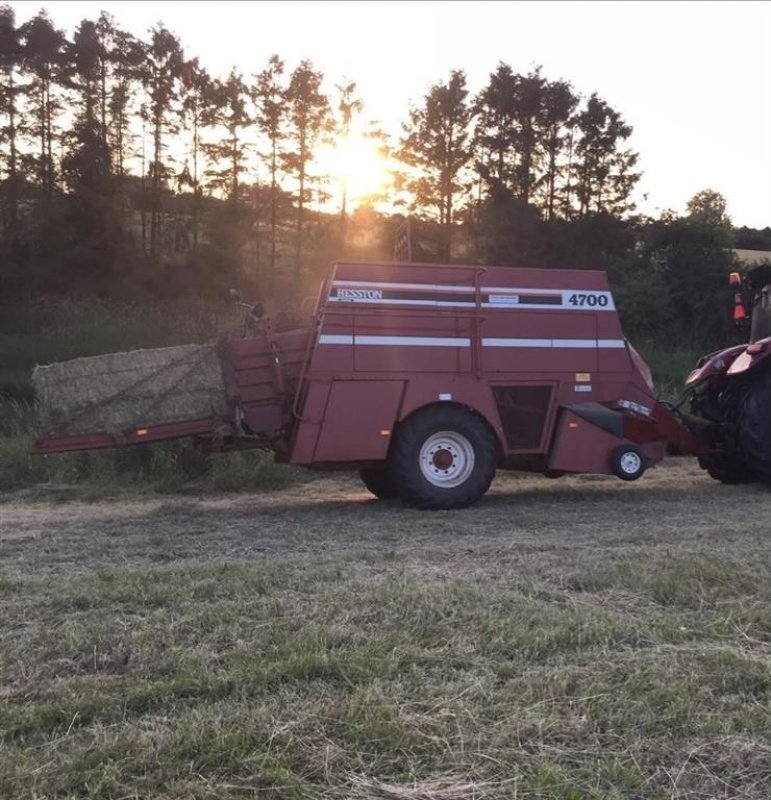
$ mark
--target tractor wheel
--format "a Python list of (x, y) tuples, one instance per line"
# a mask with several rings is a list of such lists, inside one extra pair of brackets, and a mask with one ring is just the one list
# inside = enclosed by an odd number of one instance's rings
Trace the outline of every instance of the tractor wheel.
[(771, 484), (771, 373), (767, 370), (757, 376), (748, 387), (741, 405), (738, 422), (740, 443), (746, 455), (750, 469), (759, 480)]
[(394, 439), (389, 460), (389, 472), (402, 496), (417, 507), (424, 509), (449, 509), (465, 507), (477, 501), (487, 490), (494, 476), (498, 457), (498, 446), (495, 436), (485, 421), (470, 411), (454, 406), (424, 408), (401, 425)]
[(755, 481), (755, 476), (751, 469), (741, 460), (724, 455), (698, 456), (699, 466), (706, 471), (711, 478), (727, 485), (735, 484), (748, 483)]
[(381, 469), (369, 469), (361, 470), (359, 474), (366, 488), (377, 498), (387, 500), (399, 498), (399, 491), (385, 468)]
[(611, 454), (611, 467), (614, 474), (621, 479), (627, 481), (632, 481), (642, 476), (647, 467), (647, 461), (643, 452), (638, 448), (633, 445), (621, 445), (613, 450)]

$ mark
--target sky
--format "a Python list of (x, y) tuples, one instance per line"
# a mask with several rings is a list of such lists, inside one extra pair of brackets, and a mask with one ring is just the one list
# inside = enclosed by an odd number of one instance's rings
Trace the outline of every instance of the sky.
[(155, 2), (91, 0), (11, 1), (20, 24), (45, 7), (57, 26), (71, 34), (80, 19), (109, 11), (119, 25), (142, 37), (159, 21), (179, 36), (189, 57), (196, 56), (213, 73), (224, 78), (234, 65), (248, 75), (263, 70), (271, 53), (279, 54), (290, 71), (305, 57), (326, 75), (325, 89), (330, 92), (345, 79), (357, 81), (357, 93), (366, 105), (361, 119), (379, 119), (387, 131), (397, 134), (411, 104), (417, 105), (433, 83), (446, 80), (453, 69), (465, 69), (469, 90), (479, 92), (500, 60), (522, 73), (540, 65), (545, 78), (568, 80), (582, 96), (595, 92), (617, 110), (634, 129), (628, 145), (639, 154), (642, 176), (635, 193), (639, 211), (655, 216), (667, 209), (683, 214), (687, 201), (700, 189), (711, 188), (723, 194), (735, 226), (771, 227), (771, 3), (766, 0), (549, 0), (512, 2), (508, 0), (326, 0)]

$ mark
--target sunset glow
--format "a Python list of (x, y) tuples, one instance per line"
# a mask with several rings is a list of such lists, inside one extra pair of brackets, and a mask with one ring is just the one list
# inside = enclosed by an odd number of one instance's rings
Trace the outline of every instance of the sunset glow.
[(330, 202), (335, 210), (341, 207), (343, 191), (347, 191), (347, 202), (348, 210), (353, 210), (363, 199), (384, 193), (390, 182), (388, 161), (380, 151), (378, 142), (354, 131), (348, 139), (339, 138), (332, 144), (320, 148), (317, 160), (317, 166), (322, 173), (330, 175), (332, 182), (329, 187), (332, 197)]

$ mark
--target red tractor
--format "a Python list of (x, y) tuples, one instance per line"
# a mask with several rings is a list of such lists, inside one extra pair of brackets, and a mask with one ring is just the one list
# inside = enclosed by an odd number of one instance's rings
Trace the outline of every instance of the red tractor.
[(749, 343), (734, 346), (703, 356), (686, 380), (687, 394), (685, 399), (690, 405), (692, 427), (699, 428), (699, 435), (711, 446), (711, 453), (699, 455), (699, 463), (713, 478), (724, 483), (739, 483), (756, 481), (771, 482), (771, 361), (768, 357), (771, 353), (771, 264), (763, 264), (750, 269), (744, 276), (731, 272), (730, 281), (734, 289), (734, 319), (741, 330), (749, 330)]

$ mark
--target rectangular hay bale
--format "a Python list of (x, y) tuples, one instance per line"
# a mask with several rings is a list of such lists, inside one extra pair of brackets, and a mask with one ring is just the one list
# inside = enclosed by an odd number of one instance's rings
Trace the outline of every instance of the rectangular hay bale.
[(72, 360), (34, 368), (32, 380), (38, 400), (45, 435), (63, 436), (105, 432), (113, 434), (139, 427), (207, 417), (221, 417), (227, 408), (220, 363), (214, 344), (207, 344), (138, 350)]

